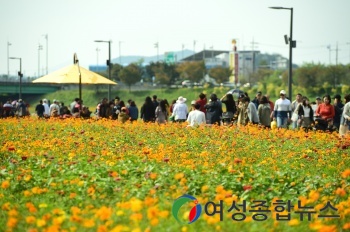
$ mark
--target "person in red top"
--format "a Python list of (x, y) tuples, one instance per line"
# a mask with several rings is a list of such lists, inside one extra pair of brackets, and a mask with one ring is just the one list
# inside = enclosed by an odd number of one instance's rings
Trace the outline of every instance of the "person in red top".
[(318, 116), (327, 121), (332, 121), (335, 115), (335, 111), (334, 107), (331, 103), (331, 99), (330, 95), (325, 95), (323, 98), (323, 103), (319, 105), (315, 113), (316, 116)]
[(203, 93), (202, 92), (199, 96), (199, 99), (195, 102), (200, 105), (200, 109), (198, 109), (204, 113), (206, 113), (205, 104), (206, 106), (207, 102), (206, 95)]

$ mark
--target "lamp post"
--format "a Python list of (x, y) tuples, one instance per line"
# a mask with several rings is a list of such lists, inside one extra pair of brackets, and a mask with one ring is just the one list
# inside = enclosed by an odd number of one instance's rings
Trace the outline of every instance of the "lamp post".
[(22, 97), (22, 76), (23, 78), (22, 69), (22, 59), (17, 57), (9, 57), (9, 59), (18, 59), (20, 62), (20, 71), (18, 72), (19, 80), (19, 99), (23, 98)]
[(154, 44), (154, 47), (157, 48), (157, 62), (159, 62), (159, 42), (158, 42)]
[[(79, 74), (79, 98), (81, 102), (82, 100), (82, 88), (81, 77), (81, 73), (79, 63), (79, 61), (76, 53), (74, 53), (73, 57), (73, 61), (74, 65), (77, 65)], [(82, 104), (78, 104), (80, 105), (80, 111), (82, 108)]]
[(99, 52), (100, 50), (97, 46), (96, 51), (97, 59), (96, 57), (97, 61), (96, 59), (96, 71), (99, 71), (99, 66), (98, 68), (99, 62)]
[(11, 43), (9, 42), (7, 42), (7, 81), (9, 78), (9, 46), (11, 46)]
[(40, 52), (43, 48), (41, 44), (39, 44), (38, 47), (38, 79), (40, 76)]
[(194, 55), (193, 56), (193, 60), (195, 60), (195, 53), (196, 55), (195, 50), (196, 40), (194, 40), (193, 45), (193, 49)]
[(48, 73), (48, 34), (44, 34), (43, 36), (45, 37), (46, 41), (46, 76)]
[(289, 44), (289, 70), (288, 85), (288, 89), (290, 101), (292, 98), (292, 48), (295, 48), (296, 46), (296, 41), (293, 41), (293, 8), (277, 7), (270, 7), (268, 8), (279, 10), (290, 10), (291, 12), (290, 31), (290, 36), (288, 40)]
[(181, 60), (184, 59), (184, 49), (185, 45), (183, 43), (182, 46), (182, 55)]
[[(108, 79), (111, 80), (111, 42), (112, 42), (111, 40), (107, 41), (101, 40), (96, 40), (93, 42), (102, 43), (108, 43), (109, 49), (109, 55), (108, 59), (106, 63), (108, 67)], [(108, 88), (108, 100), (111, 100), (111, 86), (109, 83)]]

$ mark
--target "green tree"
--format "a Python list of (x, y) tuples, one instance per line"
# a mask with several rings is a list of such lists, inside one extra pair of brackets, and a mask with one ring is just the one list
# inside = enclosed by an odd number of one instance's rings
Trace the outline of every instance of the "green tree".
[(120, 71), (119, 76), (120, 80), (125, 83), (129, 88), (129, 92), (131, 89), (131, 85), (132, 85), (140, 81), (141, 79), (141, 72), (137, 64), (129, 64), (129, 65), (125, 67)]
[(123, 69), (123, 66), (119, 64), (113, 64), (111, 72), (112, 80), (119, 81), (120, 81), (119, 75), (121, 70)]
[(176, 71), (181, 75), (179, 76), (183, 79), (187, 79), (193, 82), (199, 82), (203, 77), (206, 71), (204, 61), (192, 61), (190, 62), (184, 62), (177, 66)]
[(221, 83), (225, 82), (229, 80), (229, 76), (231, 75), (231, 72), (229, 68), (222, 67), (218, 66), (210, 69), (209, 72), (210, 77), (214, 78), (217, 83)]

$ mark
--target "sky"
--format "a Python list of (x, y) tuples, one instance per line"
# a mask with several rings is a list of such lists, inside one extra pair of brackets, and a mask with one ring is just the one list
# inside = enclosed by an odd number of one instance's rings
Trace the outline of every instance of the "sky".
[[(153, 45), (158, 42), (159, 54), (174, 51), (181, 51), (183, 47), (198, 52), (204, 49), (232, 50), (231, 39), (237, 39), (237, 50), (258, 50), (262, 53), (277, 54), (289, 58), (289, 46), (285, 44), (284, 35), (290, 35), (291, 10), (276, 10), (268, 8), (274, 5), (293, 9), (293, 40), (297, 40), (297, 47), (293, 49), (293, 63), (300, 65), (307, 63), (336, 64), (350, 64), (350, 24), (350, 0), (240, 0), (146, 0), (101, 0), (97, 1), (75, 0), (0, 0), (0, 74), (7, 74), (7, 50), (10, 57), (22, 58), (22, 73), (26, 76), (36, 76), (46, 74), (46, 65), (51, 72), (73, 63), (73, 56), (76, 52), (81, 66), (88, 68), (89, 65), (104, 65), (108, 57), (108, 43), (96, 43), (95, 40), (111, 41), (111, 49), (112, 59), (129, 55), (152, 56), (157, 55), (157, 48)], [(19, 69), (19, 60), (9, 60), (9, 75), (15, 75)], [(43, 50), (38, 50), (40, 44)]]

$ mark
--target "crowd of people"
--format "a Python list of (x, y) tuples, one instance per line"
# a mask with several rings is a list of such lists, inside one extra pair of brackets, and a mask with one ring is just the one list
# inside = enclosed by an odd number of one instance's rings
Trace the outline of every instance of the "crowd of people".
[[(59, 117), (62, 118), (77, 117), (82, 118), (89, 118), (93, 116), (97, 118), (105, 118), (120, 121), (124, 123), (128, 121), (134, 121), (140, 118), (144, 122), (151, 122), (161, 124), (172, 122), (182, 123), (187, 122), (188, 126), (211, 125), (230, 125), (235, 124), (242, 126), (249, 124), (258, 124), (265, 128), (278, 127), (276, 128), (309, 129), (338, 130), (342, 136), (349, 130), (350, 124), (350, 93), (344, 97), (344, 105), (340, 95), (338, 94), (333, 97), (333, 104), (330, 95), (326, 95), (322, 98), (318, 97), (312, 102), (306, 97), (299, 93), (295, 97), (294, 102), (287, 98), (285, 90), (281, 90), (279, 98), (274, 102), (270, 101), (268, 95), (264, 95), (259, 91), (252, 101), (247, 93), (239, 95), (236, 101), (232, 94), (228, 93), (219, 99), (216, 94), (211, 94), (209, 98), (203, 93), (199, 94), (198, 99), (192, 101), (189, 109), (186, 103), (187, 99), (181, 96), (169, 103), (166, 99), (160, 99), (154, 94), (152, 98), (147, 96), (140, 109), (136, 106), (135, 101), (129, 99), (126, 103), (117, 96), (113, 100), (103, 99), (98, 103), (94, 112), (91, 112), (83, 103), (81, 99), (77, 98), (68, 106), (67, 106), (55, 99), (51, 103), (46, 99), (41, 100), (35, 108), (35, 112), (39, 118)], [(9, 117), (13, 116), (22, 117), (29, 115), (28, 106), (21, 98), (17, 101), (8, 100), (5, 104), (0, 103), (0, 117)], [(223, 103), (225, 106), (225, 112), (223, 109)]]

